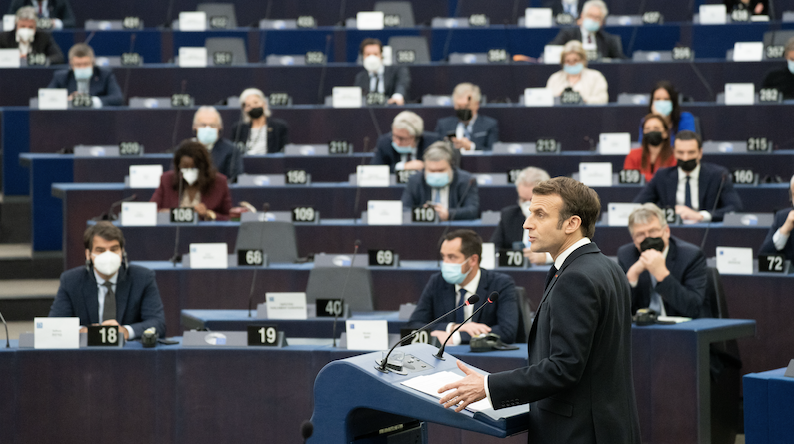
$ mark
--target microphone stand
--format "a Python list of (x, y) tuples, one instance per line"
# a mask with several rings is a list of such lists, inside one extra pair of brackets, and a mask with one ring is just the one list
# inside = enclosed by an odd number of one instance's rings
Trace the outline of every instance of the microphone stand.
[(727, 174), (723, 173), (721, 179), (720, 187), (719, 187), (715, 202), (711, 212), (712, 216), (708, 222), (706, 228), (700, 247), (701, 251), (703, 251), (705, 244), (709, 231), (711, 223), (713, 220), (713, 213), (716, 211), (724, 184), (725, 183), (726, 175)]
[(455, 328), (448, 336), (436, 354), (433, 356), (437, 358), (444, 361), (443, 354), (445, 347), (449, 340), (463, 325), (474, 317), (478, 313), (488, 304), (496, 302), (499, 296), (498, 292), (494, 291), (489, 296), (486, 302), (482, 305), (470, 316)]
[(3, 323), (5, 328), (6, 338), (6, 348), (10, 348), (10, 344), (8, 328), (7, 323), (2, 314), (1, 312), (0, 315), (0, 321), (1, 319)]
[[(181, 261), (181, 255), (179, 255), (180, 224), (176, 224), (175, 242), (173, 255), (170, 260), (176, 268), (177, 263)], [(177, 165), (178, 175), (178, 196), (177, 209), (181, 205), (183, 186), (182, 184), (183, 180), (181, 169)], [(196, 217), (195, 212), (193, 217)]]

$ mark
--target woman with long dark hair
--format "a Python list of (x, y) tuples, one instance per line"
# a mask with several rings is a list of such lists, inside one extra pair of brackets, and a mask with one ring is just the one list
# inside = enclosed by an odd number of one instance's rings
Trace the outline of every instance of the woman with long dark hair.
[(643, 126), (641, 131), (642, 139), (642, 147), (632, 150), (627, 156), (624, 162), (624, 169), (629, 170), (639, 170), (645, 177), (646, 182), (650, 181), (659, 169), (676, 165), (676, 160), (673, 154), (670, 142), (670, 133), (669, 128), (664, 118), (657, 114), (647, 114), (643, 120)]
[[(651, 93), (651, 99), (649, 104), (648, 113), (662, 116), (669, 130), (670, 137), (670, 146), (674, 145), (675, 136), (679, 131), (686, 130), (696, 131), (694, 117), (690, 112), (681, 111), (679, 104), (679, 94), (674, 85), (668, 81), (661, 81), (656, 84)], [(642, 142), (644, 118), (640, 124), (639, 140)]]

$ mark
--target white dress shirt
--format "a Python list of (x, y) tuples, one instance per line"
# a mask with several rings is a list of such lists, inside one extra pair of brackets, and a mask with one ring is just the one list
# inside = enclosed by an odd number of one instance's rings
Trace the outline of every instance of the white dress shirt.
[(395, 164), (395, 170), (405, 170), (405, 163), (409, 161), (417, 159), (417, 154), (418, 148), (414, 146), (410, 154), (400, 154), (401, 158), (401, 161)]
[(773, 235), (772, 241), (775, 247), (778, 251), (782, 251), (785, 247), (790, 237), (790, 233), (788, 234), (783, 234), (779, 228)]
[(546, 87), (552, 90), (552, 94), (558, 98), (567, 87), (579, 93), (586, 104), (605, 104), (609, 102), (608, 89), (608, 85), (604, 76), (598, 71), (584, 67), (581, 73), (579, 81), (572, 85), (568, 79), (568, 75), (563, 69), (551, 75), (547, 82)]
[[(481, 271), (478, 267), (475, 277), (465, 286), (455, 285), (455, 296), (454, 305), (457, 306), (460, 298), (460, 291), (462, 288), (466, 290), (466, 299), (472, 295), (476, 294), (481, 276)], [(452, 344), (450, 345), (460, 345), (462, 341), (460, 333), (459, 331), (453, 334), (450, 340)], [(474, 310), (474, 305), (468, 305), (463, 308), (463, 317), (466, 319), (471, 316)], [(454, 329), (455, 323), (448, 323), (446, 330), (447, 334)]]
[[(100, 325), (104, 321), (103, 317), (105, 300), (108, 288), (104, 285), (106, 281), (100, 277), (96, 270), (93, 270), (98, 288), (98, 301), (99, 321)], [(111, 282), (112, 289), (115, 295), (117, 292), (117, 288), (116, 284), (118, 277), (118, 273), (116, 273), (107, 281)], [(135, 335), (132, 327), (128, 325), (122, 326), (129, 332), (129, 339), (133, 339)]]
[(460, 139), (465, 137), (470, 140), (471, 144), (470, 150), (476, 150), (476, 144), (472, 141), (473, 129), (473, 125), (477, 117), (475, 114), (466, 126), (464, 123), (459, 121), (456, 130), (456, 138)]
[[(697, 211), (700, 206), (699, 197), (699, 174), (701, 170), (701, 166), (699, 163), (694, 170), (689, 173), (690, 181), (691, 199), (692, 209)], [(676, 205), (684, 205), (686, 196), (685, 197), (686, 180), (687, 174), (678, 166), (678, 182), (676, 194)], [(710, 212), (704, 210), (702, 211), (698, 211), (703, 217), (703, 221), (707, 222), (711, 220), (712, 217)]]
[[(385, 94), (385, 83), (384, 78), (385, 66), (381, 65), (376, 74), (368, 73), (370, 79), (370, 83), (369, 92), (375, 92)], [(394, 93), (391, 97), (393, 99), (403, 99), (403, 95), (398, 93)]]

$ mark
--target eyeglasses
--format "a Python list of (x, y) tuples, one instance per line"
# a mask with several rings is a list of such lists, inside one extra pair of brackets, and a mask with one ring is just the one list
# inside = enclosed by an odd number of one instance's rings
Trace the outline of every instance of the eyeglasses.
[(655, 227), (650, 229), (643, 232), (634, 232), (632, 238), (637, 242), (641, 242), (649, 237), (654, 238), (661, 237), (663, 233), (662, 227)]

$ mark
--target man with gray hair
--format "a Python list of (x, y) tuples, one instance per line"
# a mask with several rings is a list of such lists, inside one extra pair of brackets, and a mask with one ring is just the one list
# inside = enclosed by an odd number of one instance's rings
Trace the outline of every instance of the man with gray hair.
[(622, 42), (619, 36), (609, 34), (603, 30), (604, 22), (608, 14), (608, 8), (602, 0), (588, 0), (582, 7), (580, 16), (577, 21), (578, 27), (563, 27), (550, 45), (564, 45), (573, 39), (582, 42), (583, 47), (588, 54), (588, 59), (602, 58), (617, 59), (625, 59), (622, 48)]
[(375, 153), (371, 161), (371, 165), (389, 165), (392, 172), (399, 170), (420, 170), (424, 168), (422, 159), (425, 149), (441, 139), (438, 134), (424, 130), (424, 120), (415, 113), (410, 111), (403, 111), (396, 115), (391, 126), (392, 131), (379, 137), (376, 144)]
[(771, 88), (777, 89), (783, 96), (784, 101), (794, 99), (794, 37), (790, 37), (785, 46), (783, 56), (786, 66), (777, 65), (781, 67), (768, 72), (763, 81), (762, 88), (766, 89)]
[(500, 221), (490, 240), (497, 250), (522, 250), (525, 257), (529, 259), (531, 263), (536, 264), (553, 263), (550, 253), (535, 253), (530, 250), (531, 243), (528, 237), (528, 232), (523, 227), (523, 223), (529, 215), (529, 205), (532, 199), (534, 187), (540, 182), (551, 179), (549, 175), (545, 170), (535, 167), (527, 167), (521, 171), (515, 181), (518, 198), (518, 203), (502, 208)]
[(44, 19), (51, 19), (53, 29), (72, 28), (76, 26), (76, 21), (74, 13), (69, 0), (12, 0), (7, 14), (13, 14), (23, 7), (30, 7), (36, 12), (38, 17)]
[(202, 106), (196, 111), (193, 121), (193, 128), (196, 138), (210, 153), (213, 163), (219, 172), (223, 174), (228, 178), (230, 182), (235, 182), (238, 175), (243, 172), (243, 165), (242, 156), (240, 152), (232, 142), (226, 138), (221, 137), (223, 129), (223, 121), (218, 111), (213, 106)]
[(459, 169), (455, 166), (452, 149), (443, 140), (430, 145), (423, 155), (424, 163), (424, 171), (413, 175), (408, 181), (402, 196), (403, 206), (408, 209), (419, 207), (433, 207), (440, 221), (455, 220), (473, 220), (479, 217), (480, 211), (477, 181), (470, 173)]
[[(779, 211), (775, 214), (774, 222), (769, 231), (765, 240), (760, 249), (760, 253), (765, 254), (784, 254), (786, 259), (794, 261), (794, 242), (791, 238), (791, 234), (794, 229), (794, 209), (789, 207)], [(790, 204), (794, 193), (794, 177), (793, 175), (790, 182), (789, 197)]]
[(484, 151), (490, 151), (494, 143), (498, 142), (499, 138), (498, 120), (478, 114), (481, 102), (481, 92), (479, 86), (469, 83), (461, 83), (456, 86), (452, 95), (452, 99), (455, 112), (454, 116), (445, 117), (438, 120), (435, 132), (442, 137), (449, 137), (455, 149), (471, 151), (477, 150)]
[(114, 75), (111, 70), (95, 66), (95, 57), (93, 49), (85, 43), (76, 43), (69, 51), (69, 63), (71, 70), (60, 70), (55, 72), (48, 88), (63, 88), (68, 90), (69, 100), (73, 100), (75, 96), (81, 94), (91, 98), (93, 108), (100, 108), (104, 106), (123, 106), (123, 95)]
[(705, 295), (707, 274), (705, 257), (699, 247), (672, 236), (662, 210), (653, 203), (645, 203), (630, 214), (628, 226), (633, 242), (622, 246), (618, 251), (618, 263), (625, 272), (632, 290), (632, 314), (641, 308), (650, 308), (660, 315), (689, 317), (690, 318), (711, 317), (711, 306)]
[(36, 11), (33, 7), (27, 6), (18, 9), (16, 12), (16, 29), (3, 32), (0, 36), (0, 48), (7, 49), (19, 49), (21, 58), (26, 60), (29, 64), (33, 64), (32, 60), (37, 58), (28, 58), (29, 55), (37, 55), (41, 54), (46, 57), (45, 62), (50, 65), (61, 64), (65, 61), (61, 49), (49, 33), (41, 31), (37, 31), (37, 21), (38, 17)]

